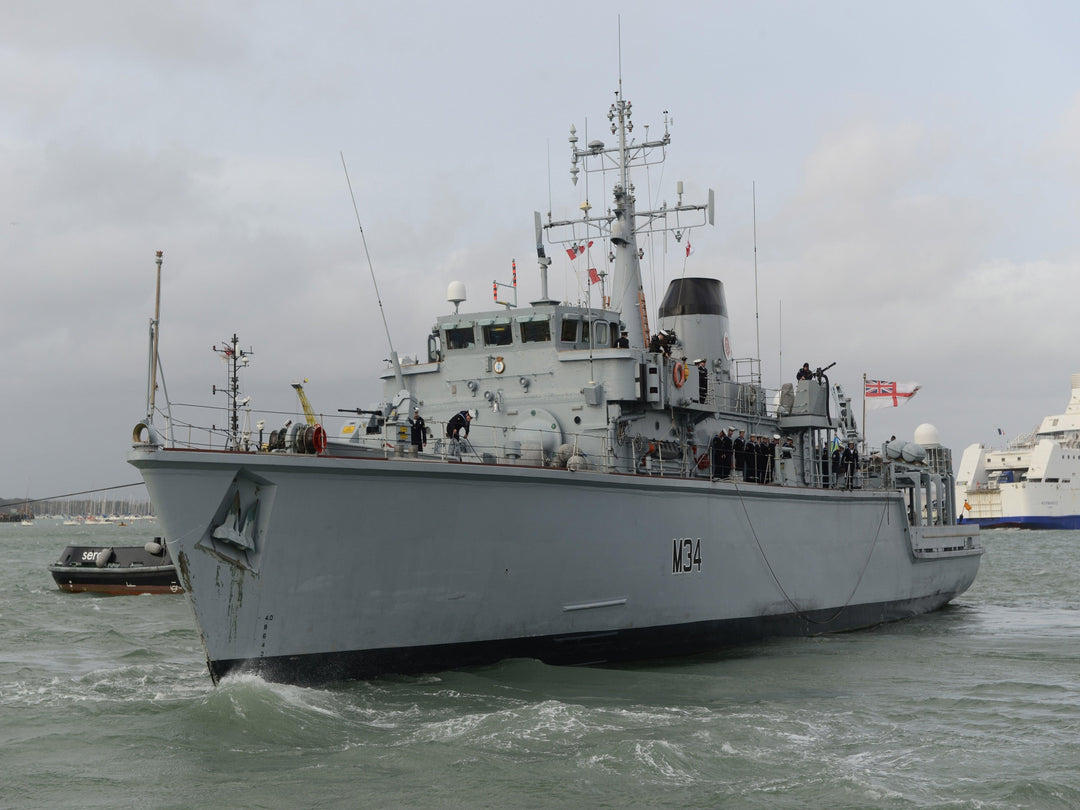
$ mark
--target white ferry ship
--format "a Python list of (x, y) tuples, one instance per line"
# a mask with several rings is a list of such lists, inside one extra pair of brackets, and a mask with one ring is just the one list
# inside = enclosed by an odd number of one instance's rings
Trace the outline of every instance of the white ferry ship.
[(957, 474), (957, 503), (963, 505), (963, 519), (987, 527), (1018, 527), (1036, 529), (1080, 529), (1080, 373), (1071, 376), (1071, 397), (1064, 413), (1046, 416), (1037, 430), (1014, 438), (1004, 449), (996, 449), (974, 443), (964, 451)]

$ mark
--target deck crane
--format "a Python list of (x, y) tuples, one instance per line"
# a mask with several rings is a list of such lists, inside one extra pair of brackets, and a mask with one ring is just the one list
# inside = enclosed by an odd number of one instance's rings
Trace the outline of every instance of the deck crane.
[(305, 416), (306, 422), (309, 426), (315, 426), (317, 422), (314, 412), (303, 390), (302, 384), (308, 382), (308, 378), (304, 378), (301, 382), (292, 383), (292, 387), (296, 390), (299, 399)]

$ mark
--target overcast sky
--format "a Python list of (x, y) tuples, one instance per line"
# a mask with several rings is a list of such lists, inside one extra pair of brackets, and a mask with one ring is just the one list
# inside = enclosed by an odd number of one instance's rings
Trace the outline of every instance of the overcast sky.
[[(863, 376), (922, 383), (918, 397), (901, 408), (867, 414), (871, 442), (933, 422), (957, 455), (967, 444), (1025, 432), (1069, 401), (1070, 374), (1078, 371), (1078, 193), (1080, 185), (1080, 4), (1065, 2), (599, 2), (487, 3), (5, 1), (0, 24), (0, 266), (3, 281), (0, 497), (44, 497), (140, 480), (125, 460), (132, 427), (145, 412), (147, 329), (153, 310), (155, 250), (164, 250), (161, 356), (169, 395), (175, 403), (226, 404), (210, 390), (225, 383), (225, 369), (210, 349), (235, 333), (254, 353), (244, 386), (259, 409), (296, 410), (292, 381), (303, 376), (316, 411), (365, 406), (377, 400), (386, 341), (339, 155), (345, 155), (395, 347), (400, 354), (422, 354), (434, 316), (450, 311), (445, 290), (452, 279), (466, 282), (472, 308), (488, 308), (492, 279), (506, 280), (516, 258), (522, 300), (538, 297), (531, 212), (548, 210), (549, 188), (556, 218), (573, 215), (583, 190), (569, 185), (567, 129), (601, 133), (619, 76), (617, 16), (621, 14), (623, 87), (634, 108), (635, 136), (661, 133), (665, 109), (674, 118), (668, 164), (636, 182), (639, 199), (674, 202), (674, 182), (684, 180), (688, 202), (717, 191), (717, 226), (694, 232), (687, 274), (719, 277), (725, 284), (736, 357), (755, 355), (754, 186), (761, 357), (768, 386), (791, 380), (798, 365), (836, 363), (829, 376), (858, 398)], [(645, 265), (650, 308), (682, 264), (681, 247), (663, 256), (654, 245)], [(555, 261), (551, 293), (575, 301), (579, 285), (568, 260)]]

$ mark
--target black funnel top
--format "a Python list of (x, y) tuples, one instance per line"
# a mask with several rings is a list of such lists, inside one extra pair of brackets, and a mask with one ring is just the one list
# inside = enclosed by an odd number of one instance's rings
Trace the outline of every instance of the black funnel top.
[(728, 316), (722, 281), (709, 278), (682, 278), (671, 281), (659, 309), (658, 314), (660, 318), (689, 315), (715, 315)]

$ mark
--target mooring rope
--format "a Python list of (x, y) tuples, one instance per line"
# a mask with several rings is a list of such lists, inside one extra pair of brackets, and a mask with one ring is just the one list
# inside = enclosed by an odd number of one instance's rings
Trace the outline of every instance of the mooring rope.
[(846, 610), (858, 589), (864, 576), (877, 543), (880, 536), (881, 529), (888, 511), (888, 501), (885, 502), (874, 539), (851, 592), (845, 601), (832, 616), (824, 620), (816, 620), (811, 617), (794, 602), (783, 586), (775, 572), (766, 554), (750, 518), (743, 494), (737, 483), (733, 484), (737, 493), (749, 527), (759, 551), (776, 585), (796, 615), (809, 623), (824, 625), (832, 622)]

